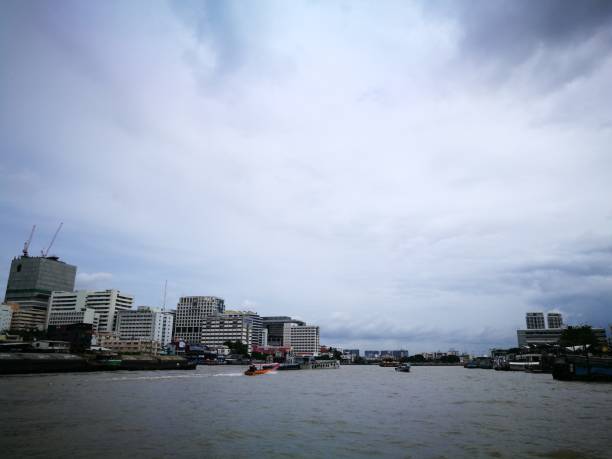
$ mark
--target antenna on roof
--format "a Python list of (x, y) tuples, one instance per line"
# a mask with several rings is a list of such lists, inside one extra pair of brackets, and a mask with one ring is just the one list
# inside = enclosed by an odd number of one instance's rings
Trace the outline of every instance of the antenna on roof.
[(61, 222), (46, 250), (40, 252), (43, 257), (47, 257), (48, 253), (52, 246), (55, 241), (56, 238), (63, 225), (63, 222)]
[(26, 242), (25, 240), (24, 246), (22, 252), (23, 252), (23, 256), (29, 256), (28, 252), (36, 227), (36, 225), (33, 225), (31, 232)]

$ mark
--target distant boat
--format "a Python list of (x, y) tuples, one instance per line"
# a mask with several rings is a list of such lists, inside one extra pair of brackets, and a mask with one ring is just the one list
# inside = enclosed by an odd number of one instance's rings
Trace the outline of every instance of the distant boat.
[(395, 371), (400, 372), (410, 372), (411, 367), (409, 363), (405, 363), (395, 367)]
[(273, 364), (267, 364), (256, 366), (258, 365), (251, 365), (248, 370), (246, 370), (244, 374), (248, 376), (252, 376), (266, 374), (275, 371), (281, 366), (278, 362)]

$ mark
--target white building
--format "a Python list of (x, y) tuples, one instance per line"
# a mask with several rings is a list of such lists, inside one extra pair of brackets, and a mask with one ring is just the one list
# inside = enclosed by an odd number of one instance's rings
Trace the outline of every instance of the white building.
[(0, 304), (0, 333), (10, 330), (11, 326), (11, 322), (13, 314), (13, 311), (19, 306), (14, 305), (4, 304)]
[[(110, 332), (114, 331), (116, 318), (119, 311), (127, 310), (131, 309), (133, 302), (133, 296), (122, 293), (114, 288), (110, 290), (98, 291), (53, 292), (49, 301), (49, 311), (47, 321), (47, 325), (66, 325), (80, 322), (69, 322), (83, 315), (80, 323), (88, 323), (97, 324), (97, 330), (101, 332)], [(88, 309), (93, 310), (93, 320), (91, 313), (86, 311)], [(92, 322), (82, 322), (85, 320), (92, 320)]]
[(253, 339), (253, 330), (254, 324), (253, 313), (249, 311), (227, 311), (223, 314), (211, 315), (204, 317), (201, 335), (201, 344), (212, 346), (222, 345), (227, 341), (240, 342), (248, 346), (248, 353), (252, 352), (254, 342)]
[(177, 306), (175, 317), (175, 321), (174, 338), (189, 343), (200, 343), (202, 338), (202, 329), (204, 320), (211, 315), (220, 314), (225, 311), (224, 299), (212, 296), (190, 296), (188, 297), (181, 297)]
[(559, 329), (563, 327), (562, 313), (549, 312), (548, 314), (547, 312), (547, 320), (548, 328), (551, 329)]
[(141, 339), (159, 342), (161, 346), (164, 346), (172, 341), (172, 336), (174, 320), (174, 315), (169, 312), (163, 312), (159, 310), (145, 306), (141, 306), (134, 310), (127, 310), (119, 311), (116, 324), (115, 330), (120, 339), (133, 340)]
[(543, 312), (526, 312), (526, 325), (527, 329), (545, 329), (545, 321)]
[(319, 326), (303, 325), (298, 325), (290, 327), (290, 345), (296, 355), (317, 355), (320, 351), (320, 335)]

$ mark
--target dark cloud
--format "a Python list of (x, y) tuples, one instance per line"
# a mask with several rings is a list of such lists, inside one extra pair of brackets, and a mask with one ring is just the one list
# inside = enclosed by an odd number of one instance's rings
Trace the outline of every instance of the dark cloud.
[(568, 1), (556, 0), (528, 1), (524, 0), (478, 0), (469, 2), (440, 2), (433, 9), (456, 20), (461, 30), (460, 45), (462, 56), (481, 70), (481, 63), (494, 69), (494, 76), (502, 79), (510, 76), (516, 67), (537, 56), (532, 68), (533, 76), (542, 78), (552, 85), (563, 83), (590, 72), (610, 53), (612, 42), (612, 2), (605, 0)]

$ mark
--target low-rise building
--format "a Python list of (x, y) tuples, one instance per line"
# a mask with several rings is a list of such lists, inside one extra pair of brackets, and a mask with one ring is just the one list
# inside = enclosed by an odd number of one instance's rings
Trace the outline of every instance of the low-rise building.
[(145, 354), (158, 355), (162, 348), (158, 341), (142, 339), (121, 339), (117, 334), (102, 334), (98, 333), (92, 341), (92, 346), (96, 346), (112, 350), (119, 353), (132, 354)]
[[(558, 344), (564, 329), (535, 329), (517, 330), (517, 335), (518, 347), (522, 347), (530, 345), (551, 345)], [(601, 344), (606, 344), (607, 342), (606, 330), (602, 328), (592, 328), (593, 332)]]

